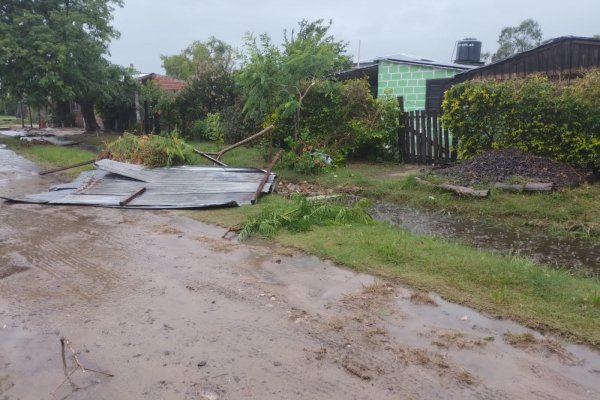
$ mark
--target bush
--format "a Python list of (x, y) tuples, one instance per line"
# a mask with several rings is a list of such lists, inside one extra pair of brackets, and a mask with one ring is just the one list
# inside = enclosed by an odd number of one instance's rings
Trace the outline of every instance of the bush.
[(126, 132), (120, 138), (106, 145), (104, 151), (100, 154), (100, 158), (107, 158), (124, 162), (128, 162), (138, 164), (142, 164), (149, 167), (158, 167), (188, 164), (192, 163), (193, 157), (193, 150), (179, 136), (176, 132), (164, 135), (149, 135), (137, 136), (131, 133)]
[(512, 147), (531, 153), (550, 157), (582, 168), (600, 169), (600, 85), (600, 71), (592, 71), (579, 78), (567, 83), (550, 81), (546, 76), (536, 75), (527, 78), (498, 81), (479, 81), (465, 82), (454, 86), (446, 93), (443, 104), (444, 112), (441, 122), (459, 138), (459, 149), (461, 156), (470, 157), (488, 149)]

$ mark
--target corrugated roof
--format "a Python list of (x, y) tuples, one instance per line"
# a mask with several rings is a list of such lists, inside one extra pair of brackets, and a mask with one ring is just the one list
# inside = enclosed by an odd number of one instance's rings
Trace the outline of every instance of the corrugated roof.
[[(48, 192), (7, 200), (31, 203), (91, 205), (109, 207), (148, 208), (201, 208), (250, 204), (265, 173), (262, 169), (248, 168), (188, 166), (165, 168), (147, 168), (137, 165), (108, 160), (101, 160), (95, 163), (97, 170), (84, 172), (74, 182), (51, 187)], [(273, 190), (276, 180), (276, 175), (271, 173), (261, 193), (268, 193)]]

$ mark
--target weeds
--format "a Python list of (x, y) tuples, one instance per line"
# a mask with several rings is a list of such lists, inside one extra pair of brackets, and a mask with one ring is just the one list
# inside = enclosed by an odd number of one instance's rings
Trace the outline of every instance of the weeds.
[(286, 228), (292, 232), (309, 231), (314, 224), (322, 226), (331, 225), (368, 224), (372, 222), (372, 218), (366, 211), (366, 203), (360, 202), (354, 207), (307, 198), (302, 196), (295, 196), (291, 204), (266, 207), (258, 215), (250, 217), (242, 226), (239, 237), (243, 241), (255, 233), (265, 237), (272, 237), (280, 228)]

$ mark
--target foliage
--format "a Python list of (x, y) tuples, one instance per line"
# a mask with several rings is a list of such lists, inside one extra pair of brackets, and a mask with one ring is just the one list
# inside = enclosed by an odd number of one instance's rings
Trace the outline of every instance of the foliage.
[[(391, 155), (392, 145), (396, 142), (400, 111), (397, 100), (392, 98), (374, 99), (370, 91), (370, 86), (366, 80), (350, 80), (338, 82), (329, 80), (325, 81), (317, 81), (313, 90), (304, 98), (303, 123), (303, 131), (309, 133), (302, 138), (302, 145), (311, 145), (316, 148), (329, 153), (337, 160), (344, 160), (348, 157), (357, 157), (375, 159), (386, 159)], [(284, 119), (279, 123), (287, 121)]]
[(236, 60), (239, 56), (238, 52), (231, 46), (223, 41), (212, 36), (205, 42), (195, 41), (179, 54), (170, 56), (161, 55), (163, 66), (167, 75), (181, 80), (187, 80), (192, 79), (197, 76), (205, 74), (207, 69), (224, 71), (231, 74)]
[(105, 149), (100, 155), (100, 157), (138, 164), (142, 164), (149, 167), (157, 167), (189, 164), (193, 158), (193, 150), (179, 136), (176, 132), (165, 135), (149, 135), (137, 136), (131, 133), (126, 133), (114, 141), (105, 145)]
[(171, 56), (161, 56), (164, 67), (168, 75), (187, 81), (187, 85), (176, 97), (171, 104), (159, 103), (153, 103), (154, 107), (163, 110), (161, 114), (167, 116), (167, 122), (177, 127), (184, 134), (203, 133), (203, 121), (211, 114), (222, 113), (225, 109), (234, 105), (237, 93), (233, 75), (233, 70), (236, 59), (239, 57), (237, 51), (221, 40), (212, 37), (206, 42), (194, 42), (179, 54)]
[(133, 69), (110, 64), (107, 69), (106, 84), (101, 96), (97, 98), (95, 106), (96, 110), (103, 121), (104, 130), (113, 130), (118, 132), (122, 132), (132, 127), (132, 123), (135, 119), (135, 94), (140, 92), (141, 86), (137, 80), (133, 78)]
[(517, 26), (513, 27), (507, 27), (503, 28), (499, 36), (498, 42), (499, 46), (498, 50), (492, 56), (492, 61), (496, 61), (505, 58), (514, 54), (529, 50), (540, 45), (542, 41), (543, 34), (538, 22), (532, 19), (526, 19)]
[(208, 113), (204, 120), (197, 120), (194, 125), (194, 134), (200, 139), (204, 139), (213, 141), (219, 145), (223, 144), (224, 140), (224, 130), (223, 125), (222, 118), (221, 114), (217, 113)]
[[(281, 163), (289, 169), (292, 169), (300, 173), (307, 174), (320, 174), (332, 168), (332, 161), (330, 156), (326, 154), (316, 150), (312, 146), (308, 145), (307, 146), (303, 146), (299, 154), (292, 151), (286, 152)], [(289, 147), (293, 148), (297, 147), (292, 137), (288, 137)]]
[(459, 148), (463, 156), (469, 157), (491, 148), (514, 147), (524, 151), (553, 158), (570, 163), (576, 166), (596, 169), (600, 168), (600, 117), (600, 71), (592, 71), (570, 83), (554, 82), (543, 76), (532, 76), (527, 78), (501, 81), (479, 81), (462, 83), (454, 86), (447, 92), (443, 103), (444, 113), (442, 121), (459, 139)]
[(118, 37), (118, 33), (109, 25), (112, 17), (113, 6), (122, 6), (122, 0), (95, 1), (75, 0), (66, 1), (56, 0), (44, 1), (10, 1), (0, 7), (0, 80), (0, 86), (4, 92), (9, 94), (32, 105), (45, 105), (49, 97), (56, 101), (74, 100), (81, 104), (88, 129), (95, 129), (95, 121), (93, 117), (93, 104), (105, 89), (108, 63), (103, 57), (108, 51), (108, 46), (111, 39)]
[(298, 32), (292, 31), (290, 35), (285, 32), (282, 50), (272, 42), (267, 34), (260, 35), (258, 40), (252, 35), (246, 35), (246, 55), (242, 69), (236, 77), (246, 97), (244, 109), (246, 117), (255, 127), (279, 118), (290, 118), (292, 122), (282, 134), (281, 138), (293, 135), (296, 141), (301, 130), (300, 122), (303, 98), (307, 95), (316, 81), (325, 78), (328, 74), (347, 68), (350, 64), (350, 58), (344, 54), (346, 43), (338, 41), (328, 33), (332, 23), (324, 24), (322, 19), (311, 22), (304, 20), (299, 23)]
[(265, 207), (258, 215), (251, 217), (244, 223), (240, 232), (240, 240), (244, 240), (255, 233), (268, 237), (274, 235), (281, 227), (293, 232), (308, 231), (314, 225), (324, 226), (329, 225), (336, 225), (367, 224), (371, 223), (372, 219), (366, 210), (367, 203), (363, 202), (351, 207), (340, 204), (332, 203), (311, 199), (301, 196), (297, 196), (292, 203), (277, 207)]

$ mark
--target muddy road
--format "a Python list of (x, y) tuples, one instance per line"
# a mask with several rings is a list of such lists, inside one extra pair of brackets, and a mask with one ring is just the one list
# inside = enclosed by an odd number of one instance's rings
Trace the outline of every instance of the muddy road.
[[(451, 304), (432, 294), (417, 293), (407, 288), (387, 285), (370, 276), (357, 274), (304, 254), (266, 242), (243, 243), (219, 238), (224, 230), (193, 221), (176, 212), (75, 207), (53, 207), (0, 203), (0, 399), (273, 399), (589, 399), (600, 398), (600, 354), (587, 348), (549, 339), (509, 321), (492, 320), (464, 307)], [(53, 177), (42, 180), (32, 172), (36, 167), (0, 149), (0, 194), (42, 191)], [(59, 338), (68, 338), (82, 367), (113, 373), (113, 377), (79, 369), (66, 381)], [(67, 372), (76, 367), (67, 349)]]

